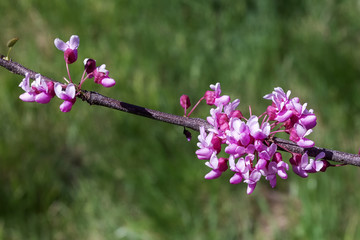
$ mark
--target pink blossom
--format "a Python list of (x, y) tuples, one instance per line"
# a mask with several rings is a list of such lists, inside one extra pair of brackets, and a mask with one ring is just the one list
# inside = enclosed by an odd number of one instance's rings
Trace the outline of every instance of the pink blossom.
[(265, 177), (265, 179), (269, 181), (272, 188), (274, 188), (276, 185), (276, 174), (280, 176), (281, 178), (286, 179), (287, 177), (286, 170), (290, 169), (289, 168), (288, 164), (282, 161), (281, 161), (277, 163), (274, 161), (273, 161), (268, 164), (267, 168), (264, 169), (263, 174)]
[(76, 100), (75, 96), (76, 94), (76, 90), (75, 85), (71, 83), (67, 85), (65, 89), (63, 89), (63, 85), (59, 83), (56, 83), (54, 89), (57, 97), (65, 101), (60, 105), (60, 110), (63, 112), (69, 112), (72, 108), (72, 107)]
[(283, 161), (282, 162), (282, 157), (280, 153), (278, 152), (277, 151), (274, 155), (273, 160), (270, 162), (266, 168), (261, 170), (261, 172), (270, 183), (270, 184), (273, 189), (276, 185), (276, 175), (283, 179), (287, 179), (287, 174), (286, 172), (289, 168), (288, 164)]
[(272, 93), (268, 94), (263, 97), (265, 99), (272, 100), (276, 107), (279, 112), (282, 110), (285, 105), (286, 104), (288, 103), (291, 92), (289, 89), (285, 95), (285, 93), (281, 87), (276, 87), (278, 88), (274, 88), (274, 90)]
[(230, 169), (231, 171), (236, 172), (230, 180), (230, 183), (233, 184), (237, 184), (241, 182), (243, 180), (244, 176), (248, 176), (251, 168), (251, 162), (253, 161), (254, 157), (254, 155), (253, 154), (249, 154), (244, 158), (242, 157), (238, 159), (237, 163), (235, 163), (235, 159), (233, 155), (230, 155), (229, 159), (229, 163)]
[(220, 152), (221, 148), (221, 143), (220, 139), (216, 136), (215, 137), (213, 132), (210, 132), (207, 136), (204, 126), (200, 126), (200, 134), (198, 137), (199, 143), (198, 141), (197, 145), (200, 149), (199, 148), (196, 152), (198, 159), (205, 160), (209, 160), (214, 152), (216, 153)]
[(309, 148), (314, 146), (315, 144), (313, 141), (306, 138), (304, 138), (312, 132), (311, 128), (310, 130), (306, 129), (303, 125), (296, 123), (292, 129), (290, 131), (290, 135), (289, 139), (297, 143), (298, 146), (305, 148)]
[(244, 182), (248, 184), (247, 190), (247, 194), (250, 195), (254, 190), (258, 181), (259, 181), (261, 177), (261, 173), (257, 170), (255, 168), (248, 176), (244, 176)]
[(264, 122), (260, 127), (257, 116), (253, 115), (248, 119), (247, 124), (249, 128), (251, 136), (252, 136), (257, 140), (263, 140), (267, 138), (270, 133), (271, 127), (270, 129), (270, 125), (268, 122)]
[(27, 73), (26, 72), (25, 77), (18, 87), (20, 87), (26, 92), (22, 94), (21, 94), (19, 98), (23, 101), (28, 102), (35, 102), (39, 103), (44, 104), (48, 103), (55, 95), (54, 90), (54, 83), (50, 81), (46, 81), (42, 78), (40, 74), (36, 74), (35, 77), (35, 81), (32, 82), (31, 87), (29, 83), (30, 77), (31, 76)]
[(86, 58), (84, 61), (85, 69), (88, 74), (89, 74), (89, 78), (93, 78), (94, 76), (94, 81), (95, 83), (103, 85), (105, 87), (111, 87), (115, 85), (116, 84), (115, 80), (109, 77), (109, 72), (110, 71), (106, 70), (106, 66), (107, 65), (103, 64), (101, 66), (94, 68), (95, 60)]
[(54, 41), (56, 48), (64, 52), (64, 58), (67, 64), (70, 64), (76, 61), (78, 56), (77, 49), (79, 45), (79, 38), (77, 35), (73, 35), (69, 38), (71, 39), (65, 43), (65, 42), (58, 38), (57, 37)]
[(220, 177), (222, 173), (228, 169), (227, 163), (228, 159), (224, 158), (220, 158), (218, 159), (215, 152), (214, 152), (211, 157), (210, 160), (205, 163), (205, 165), (213, 169), (209, 172), (209, 173), (205, 175), (205, 179), (214, 179)]
[(293, 155), (290, 160), (294, 172), (301, 177), (306, 178), (308, 175), (308, 173), (313, 173), (317, 172), (322, 171), (324, 167), (327, 167), (325, 161), (319, 161), (319, 159), (323, 158), (325, 155), (324, 151), (320, 153), (315, 157), (315, 161), (314, 159), (310, 159), (309, 160), (308, 155), (306, 151), (303, 155), (299, 154), (293, 154)]
[(251, 141), (250, 130), (247, 124), (244, 123), (244, 122), (237, 118), (233, 118), (230, 120), (229, 127), (229, 131), (226, 132), (229, 140), (233, 139), (232, 143), (233, 142), (240, 143), (241, 145), (246, 147), (250, 142)]
[(25, 77), (19, 85), (19, 86), (26, 92), (22, 94), (18, 97), (23, 101), (28, 102), (33, 102), (35, 101), (36, 91), (31, 87), (29, 82), (30, 78), (30, 76), (28, 72), (27, 74), (26, 72)]
[(207, 91), (204, 96), (205, 99), (207, 104), (209, 105), (213, 105), (217, 106), (224, 105), (228, 104), (230, 101), (230, 97), (226, 95), (222, 96), (221, 95), (221, 90), (220, 83), (215, 83), (217, 84), (213, 85), (211, 83), (210, 88), (214, 91)]

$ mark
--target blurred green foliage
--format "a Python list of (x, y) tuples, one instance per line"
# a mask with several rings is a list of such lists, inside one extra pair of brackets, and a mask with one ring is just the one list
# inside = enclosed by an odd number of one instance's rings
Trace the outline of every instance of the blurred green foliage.
[[(0, 239), (348, 239), (360, 239), (360, 193), (357, 189), (360, 178), (359, 169), (355, 167), (330, 168), (326, 173), (315, 174), (306, 179), (301, 179), (290, 172), (287, 181), (279, 179), (276, 189), (271, 189), (268, 182), (261, 181), (252, 196), (246, 196), (246, 184), (232, 185), (228, 183), (231, 173), (211, 182), (203, 179), (208, 170), (203, 161), (196, 160), (196, 132), (190, 144), (184, 139), (181, 128), (104, 108), (88, 105), (78, 101), (70, 113), (64, 114), (57, 109), (61, 102), (58, 98), (46, 105), (23, 103), (17, 98), (22, 92), (18, 85), (22, 78), (2, 69), (0, 73)], [(141, 1), (16, 0), (0, 2), (0, 53), (7, 54), (6, 43), (10, 38), (20, 37), (11, 54), (11, 58), (29, 68), (60, 81), (66, 74), (62, 53), (54, 47), (53, 40), (58, 37), (66, 41), (73, 33), (80, 36), (79, 61), (70, 67), (73, 79), (80, 78), (83, 70), (81, 60), (89, 56), (106, 65), (117, 84), (113, 89), (105, 89), (88, 81), (83, 87), (126, 102), (181, 115), (178, 98), (186, 92), (195, 103), (212, 83), (221, 82), (223, 93), (241, 100), (241, 109), (247, 114), (250, 103), (254, 113), (260, 114), (269, 103), (261, 98), (277, 86), (292, 90), (292, 96), (298, 96), (318, 113), (318, 126), (311, 136), (319, 146), (357, 153), (360, 141), (360, 50), (360, 4), (354, 0), (289, 1), (173, 0)], [(194, 113), (204, 118), (210, 109), (203, 105)]]

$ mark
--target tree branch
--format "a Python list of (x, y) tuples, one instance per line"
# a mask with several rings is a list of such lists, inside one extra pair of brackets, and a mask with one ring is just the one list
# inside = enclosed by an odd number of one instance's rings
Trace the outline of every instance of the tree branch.
[[(189, 118), (162, 112), (130, 104), (104, 96), (96, 92), (90, 91), (82, 90), (78, 97), (85, 101), (91, 105), (95, 105), (102, 106), (145, 117), (160, 121), (166, 122), (172, 124), (186, 127), (198, 131), (201, 126), (204, 126), (206, 130), (212, 127), (206, 120), (198, 118)], [(360, 156), (356, 154), (352, 154), (324, 148), (314, 147), (305, 149), (300, 147), (293, 142), (279, 138), (274, 137), (267, 140), (280, 146), (280, 150), (303, 154), (307, 150), (308, 155), (314, 157), (321, 152), (325, 152), (325, 159), (348, 165), (360, 166)], [(30, 78), (34, 79), (37, 73), (29, 69), (28, 69), (16, 62), (4, 60), (1, 56), (0, 61), (0, 66), (15, 74), (24, 76), (26, 72), (30, 74)], [(56, 81), (52, 79), (42, 75), (43, 78), (48, 81)]]

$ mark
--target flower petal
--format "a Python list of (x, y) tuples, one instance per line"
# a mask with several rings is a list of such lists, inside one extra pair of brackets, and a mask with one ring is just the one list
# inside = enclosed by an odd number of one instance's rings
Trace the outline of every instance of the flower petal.
[(110, 78), (103, 78), (101, 81), (101, 83), (103, 86), (108, 88), (114, 86), (116, 83), (114, 79)]
[(77, 49), (79, 45), (79, 37), (77, 35), (73, 35), (70, 37), (69, 44), (71, 49)]
[(60, 39), (58, 38), (57, 37), (54, 41), (54, 43), (57, 49), (61, 50), (61, 51), (65, 52), (68, 47), (66, 43)]
[(19, 97), (22, 101), (27, 102), (34, 102), (35, 100), (35, 94), (33, 94), (35, 93), (31, 94), (27, 92), (24, 93), (19, 96)]

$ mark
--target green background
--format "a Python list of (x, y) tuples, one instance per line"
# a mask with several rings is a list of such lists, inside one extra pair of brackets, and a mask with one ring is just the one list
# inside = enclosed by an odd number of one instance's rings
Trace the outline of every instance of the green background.
[[(278, 186), (272, 190), (267, 181), (262, 180), (251, 196), (246, 195), (246, 184), (232, 185), (228, 183), (231, 173), (224, 174), (220, 179), (205, 181), (203, 177), (209, 170), (196, 156), (196, 132), (190, 144), (185, 140), (180, 127), (96, 106), (91, 106), (78, 100), (70, 113), (59, 112), (60, 99), (55, 99), (46, 105), (21, 102), (18, 97), (23, 91), (17, 86), (23, 78), (1, 69), (0, 77), (0, 239), (273, 239), (360, 239), (360, 213), (359, 168), (352, 166), (331, 168), (325, 173), (313, 174), (304, 180), (290, 171), (288, 180), (278, 179)], [(187, 93), (194, 104), (204, 93), (210, 84), (220, 82), (224, 94), (241, 100), (240, 108), (246, 116), (250, 104), (254, 114), (262, 114), (269, 102), (261, 98), (278, 86), (292, 90), (292, 96), (298, 96), (318, 115), (318, 125), (310, 137), (320, 146), (357, 154), (360, 144), (360, 43), (360, 5), (356, 0), (334, 1), (302, 1), (164, 0), (150, 1), (6, 0), (0, 2), (0, 53), (7, 54), (6, 42), (13, 37), (21, 38), (10, 55), (14, 60), (33, 70), (60, 81), (66, 76), (63, 54), (54, 47), (53, 40), (57, 37), (67, 41), (73, 33), (80, 36), (79, 60), (70, 66), (73, 80), (80, 79), (83, 69), (82, 60), (87, 57), (95, 58), (98, 64), (106, 63), (110, 76), (117, 80), (115, 88), (107, 89), (88, 81), (83, 87), (126, 102), (180, 115), (179, 96)], [(209, 106), (201, 105), (194, 115), (204, 118), (209, 114)]]

